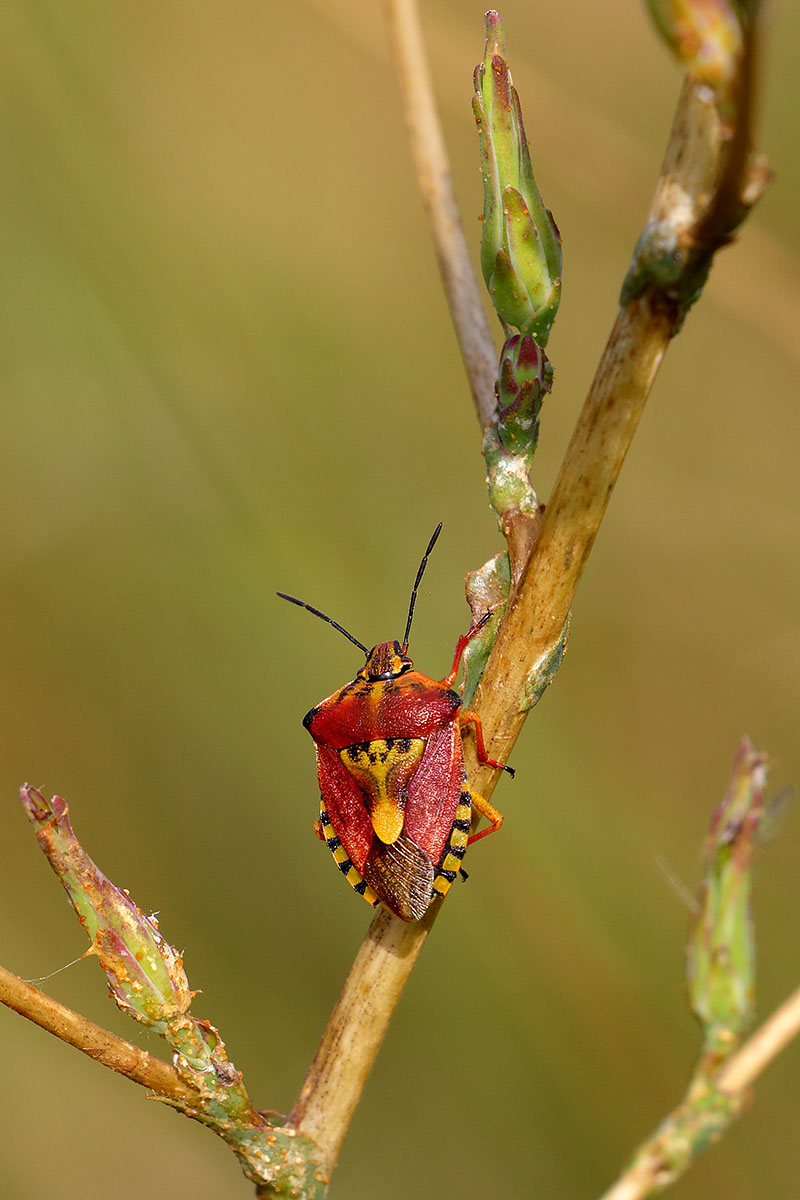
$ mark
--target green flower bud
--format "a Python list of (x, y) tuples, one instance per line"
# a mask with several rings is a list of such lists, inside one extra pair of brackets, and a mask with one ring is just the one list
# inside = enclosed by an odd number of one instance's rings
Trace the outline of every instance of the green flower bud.
[(742, 26), (734, 4), (726, 0), (646, 0), (646, 5), (656, 28), (674, 55), (687, 66), (695, 78), (715, 88), (723, 87), (735, 77), (741, 55), (743, 42)]
[(125, 892), (113, 885), (88, 856), (75, 836), (69, 820), (67, 803), (60, 796), (47, 801), (37, 789), (25, 785), (21, 790), (22, 805), (36, 830), (37, 840), (66, 890), (73, 906), (92, 943), (89, 953), (98, 957), (107, 977), (111, 995), (121, 1009), (136, 1019), (162, 1032), (168, 1022), (176, 1020), (188, 1011), (192, 997), (180, 955), (159, 935), (156, 917), (147, 917)]
[(504, 55), (503, 21), (493, 9), (486, 14), (486, 40), (484, 61), (475, 68), (473, 107), (478, 128), (484, 190), (484, 205), (481, 256), (482, 273), (497, 313), (506, 328), (513, 326), (545, 346), (558, 308), (561, 286), (561, 249), (559, 232), (549, 211), (545, 208), (535, 182), (519, 102)]
[(730, 1050), (753, 1018), (755, 953), (751, 906), (752, 866), (764, 810), (763, 794), (768, 762), (745, 737), (736, 755), (728, 791), (714, 814), (706, 845), (706, 870), (687, 950), (687, 978), (691, 1007), (705, 1028), (707, 1044), (719, 1051)]

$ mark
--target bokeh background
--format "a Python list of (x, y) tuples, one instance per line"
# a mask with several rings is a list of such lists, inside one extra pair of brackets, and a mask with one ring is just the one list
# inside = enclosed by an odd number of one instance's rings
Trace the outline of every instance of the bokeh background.
[[(411, 650), (421, 670), (440, 676), (468, 619), (462, 577), (501, 547), (484, 493), (479, 441), (412, 174), (379, 4), (360, 0), (161, 0), (157, 3), (11, 0), (0, 50), (1, 245), (0, 581), (0, 961), (28, 979), (49, 975), (80, 955), (86, 943), (15, 799), (24, 778), (67, 797), (84, 845), (184, 949), (198, 1014), (214, 1020), (261, 1107), (288, 1109), (369, 918), (311, 832), (318, 803), (311, 745), (299, 722), (308, 708), (355, 674), (359, 654), (329, 628), (274, 598), (279, 587), (322, 607), (368, 643), (400, 634), (412, 575), (433, 525), (446, 523), (421, 594)], [(742, 732), (774, 756), (773, 787), (800, 780), (797, 679), (800, 674), (798, 224), (798, 7), (771, 5), (761, 140), (778, 177), (737, 245), (725, 253), (664, 366), (579, 592), (568, 659), (512, 755), (518, 778), (496, 795), (508, 818), (503, 833), (475, 849), (469, 884), (453, 894), (404, 997), (342, 1154), (333, 1194), (351, 1200), (546, 1195), (569, 1200), (596, 1196), (682, 1091), (698, 1042), (681, 987), (687, 910), (668, 874), (693, 887), (705, 830)], [(546, 496), (613, 316), (617, 294), (659, 167), (680, 78), (633, 0), (539, 4), (508, 0), (503, 11), (539, 182), (564, 236), (564, 298), (550, 347), (557, 383), (545, 413), (536, 483)], [(5, 1010), (1, 1011), (0, 1195), (18, 1200), (158, 1196), (211, 1200), (252, 1194), (223, 1144)], [(796, 1045), (761, 1080), (752, 1112), (675, 1188), (676, 1200), (796, 1196), (800, 1158)], [(481, 183), (470, 106), (472, 68), (482, 55), (482, 6), (461, 0), (429, 0), (424, 14), (465, 223), (477, 247)], [(800, 978), (797, 813), (790, 813), (758, 871), (759, 1009), (764, 1016)], [(62, 1000), (158, 1052), (107, 1000), (99, 968), (91, 960), (70, 966), (42, 985)]]

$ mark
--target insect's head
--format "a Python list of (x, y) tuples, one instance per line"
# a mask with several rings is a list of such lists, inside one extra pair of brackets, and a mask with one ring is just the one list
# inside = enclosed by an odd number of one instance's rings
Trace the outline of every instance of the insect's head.
[(411, 595), (404, 638), (402, 645), (396, 641), (381, 643), (375, 646), (370, 650), (343, 627), (325, 614), (305, 602), (284, 593), (276, 593), (281, 597), (300, 607), (304, 608), (333, 626), (351, 642), (362, 650), (366, 657), (366, 664), (358, 673), (358, 677), (372, 681), (393, 679), (412, 668), (412, 661), (407, 655), (410, 631), (419, 587), (429, 556), (442, 529), (442, 523), (438, 524), (432, 536), (420, 564), (412, 590)]
[(369, 651), (365, 665), (358, 673), (358, 678), (367, 680), (371, 682), (396, 678), (412, 668), (413, 664), (411, 660), (397, 641), (393, 641), (378, 644)]

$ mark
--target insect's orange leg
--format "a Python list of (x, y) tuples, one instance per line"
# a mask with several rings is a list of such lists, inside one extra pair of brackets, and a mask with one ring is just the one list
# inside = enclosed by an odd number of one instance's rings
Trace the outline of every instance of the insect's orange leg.
[(321, 819), (317, 819), (314, 824), (313, 828), (316, 835), (320, 840), (325, 841), (325, 837), (324, 833)]
[(468, 632), (460, 637), (456, 646), (451, 672), (441, 682), (451, 688), (457, 677), (459, 668), (464, 651), (471, 640), (484, 626), (491, 616), (491, 612), (487, 611), (476, 624), (472, 626)]
[(514, 777), (515, 773), (513, 768), (489, 758), (486, 749), (483, 736), (481, 718), (473, 710), (468, 710), (459, 714), (458, 721), (461, 727), (467, 724), (472, 724), (474, 728), (478, 760), (481, 765), (485, 765), (504, 770)]
[(482, 796), (472, 791), (471, 796), (472, 804), (475, 810), (490, 821), (490, 825), (476, 833), (471, 833), (466, 844), (471, 845), (475, 842), (499, 830), (503, 823), (504, 816), (497, 810)]

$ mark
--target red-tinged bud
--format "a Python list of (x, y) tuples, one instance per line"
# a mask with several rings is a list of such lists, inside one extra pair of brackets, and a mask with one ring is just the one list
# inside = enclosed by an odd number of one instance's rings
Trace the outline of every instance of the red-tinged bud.
[(37, 840), (66, 890), (73, 906), (92, 943), (89, 953), (98, 957), (108, 979), (110, 993), (120, 1008), (136, 1019), (161, 1031), (188, 1010), (192, 996), (179, 953), (160, 936), (156, 918), (145, 915), (126, 892), (113, 885), (85, 852), (72, 830), (66, 802), (60, 796), (47, 801), (39, 790), (26, 785), (21, 790), (22, 804), (36, 831)]
[(503, 448), (510, 453), (533, 455), (538, 441), (540, 415), (543, 398), (552, 386), (552, 369), (544, 351), (531, 336), (515, 335), (505, 341), (499, 360), (497, 417), (498, 435)]
[(539, 508), (530, 473), (538, 439), (540, 411), (544, 395), (551, 389), (552, 371), (545, 353), (532, 336), (516, 334), (507, 339), (501, 352), (498, 373), (496, 416), (484, 432), (483, 445), (490, 499), (509, 543), (513, 571), (517, 568), (529, 551), (539, 518)]

